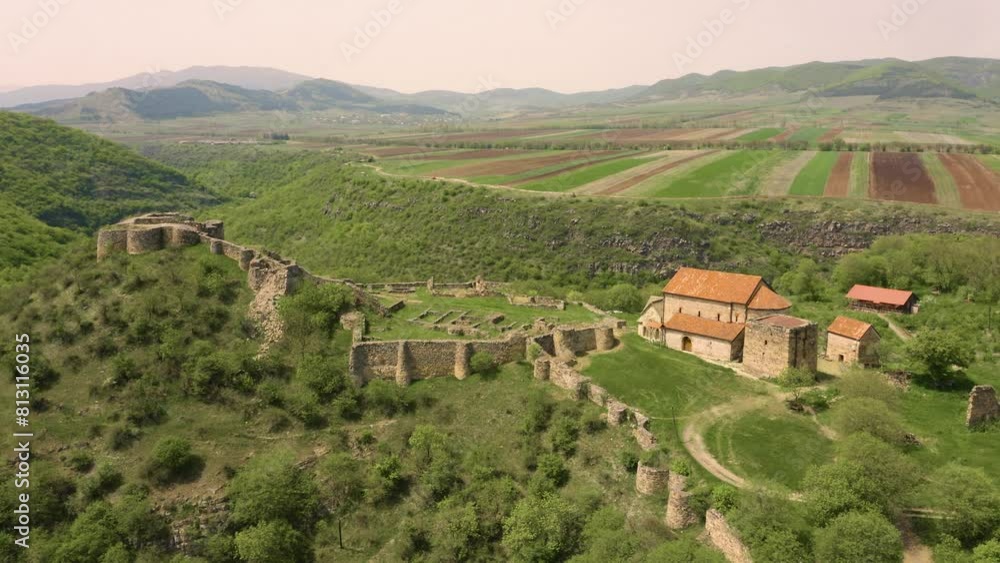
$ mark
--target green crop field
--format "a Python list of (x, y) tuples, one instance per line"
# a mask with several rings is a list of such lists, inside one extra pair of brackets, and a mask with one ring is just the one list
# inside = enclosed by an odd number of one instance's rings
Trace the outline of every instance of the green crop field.
[(518, 186), (522, 189), (536, 191), (565, 192), (587, 184), (650, 162), (648, 158), (631, 158), (617, 159), (610, 162), (602, 162), (589, 167), (564, 173), (559, 175)]
[(871, 153), (855, 153), (852, 163), (850, 184), (849, 189), (849, 198), (862, 199), (867, 198), (869, 193), (870, 173), (870, 161)]
[(762, 141), (767, 140), (780, 134), (783, 130), (779, 128), (769, 128), (762, 128), (743, 135), (738, 138), (741, 141)]
[(834, 152), (819, 152), (800, 172), (793, 182), (789, 193), (793, 195), (822, 195), (833, 168), (836, 163), (840, 153)]
[(808, 127), (800, 129), (789, 138), (789, 141), (795, 142), (802, 141), (809, 143), (811, 145), (815, 144), (823, 135), (829, 131), (829, 128), (819, 127)]
[(921, 155), (925, 167), (933, 179), (935, 186), (935, 194), (940, 205), (956, 208), (961, 208), (962, 204), (957, 184), (955, 178), (948, 172), (937, 153), (925, 153)]
[(668, 175), (655, 177), (637, 187), (629, 195), (641, 195), (651, 197), (713, 197), (743, 195), (753, 195), (759, 187), (761, 179), (775, 166), (794, 154), (783, 151), (747, 151), (731, 152), (702, 166), (697, 166), (697, 162), (693, 163), (694, 168), (677, 175)]

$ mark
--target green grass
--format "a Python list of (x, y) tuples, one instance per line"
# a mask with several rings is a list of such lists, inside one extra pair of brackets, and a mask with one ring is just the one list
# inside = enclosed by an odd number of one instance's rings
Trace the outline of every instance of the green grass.
[(796, 142), (804, 141), (812, 145), (816, 144), (818, 142), (819, 138), (829, 131), (829, 128), (821, 127), (808, 127), (800, 129), (790, 137), (789, 141)]
[(839, 152), (819, 152), (799, 173), (792, 184), (789, 193), (793, 195), (808, 195), (819, 196), (823, 195), (824, 190), (833, 168), (839, 157)]
[(931, 176), (935, 185), (935, 193), (939, 204), (954, 208), (962, 208), (962, 204), (957, 184), (955, 178), (948, 172), (937, 153), (925, 153), (921, 155), (924, 164)]
[(650, 162), (645, 158), (626, 158), (609, 162), (602, 162), (589, 167), (569, 172), (520, 186), (520, 188), (533, 191), (564, 192)]
[(774, 483), (794, 490), (798, 488), (809, 467), (831, 461), (833, 456), (833, 442), (820, 433), (816, 423), (808, 416), (792, 414), (779, 405), (774, 409), (750, 412), (739, 416), (720, 419), (705, 433), (704, 439), (709, 450), (724, 466), (756, 483)]
[(751, 195), (759, 188), (761, 180), (772, 168), (792, 154), (784, 151), (748, 151), (729, 152), (722, 157), (677, 175), (669, 175), (653, 178), (636, 188), (635, 195), (641, 194), (651, 197), (711, 197)]
[(608, 390), (612, 395), (629, 404), (642, 410), (654, 419), (654, 430), (662, 440), (679, 446), (673, 423), (674, 416), (680, 426), (684, 418), (698, 413), (714, 405), (724, 403), (742, 396), (765, 393), (764, 385), (737, 376), (731, 370), (708, 363), (692, 355), (677, 351), (646, 341), (634, 333), (623, 337), (623, 348), (615, 352), (593, 356), (583, 373)]
[(744, 141), (763, 141), (776, 136), (784, 130), (780, 128), (762, 128), (741, 136), (737, 138), (737, 140)]
[(870, 173), (870, 163), (871, 153), (866, 152), (862, 153), (856, 153), (852, 161), (851, 176), (849, 190), (849, 198), (862, 199), (867, 198), (869, 193)]
[(996, 155), (980, 155), (979, 157), (986, 166), (991, 169), (1000, 174), (1000, 156)]
[(568, 305), (565, 311), (517, 306), (509, 304), (505, 297), (481, 297), (459, 298), (432, 296), (425, 289), (404, 298), (408, 305), (388, 319), (378, 319), (371, 326), (371, 337), (380, 340), (390, 340), (408, 338), (437, 339), (456, 339), (445, 331), (438, 331), (410, 321), (424, 311), (431, 308), (434, 312), (428, 322), (450, 311), (457, 312), (447, 318), (445, 322), (458, 316), (461, 312), (466, 312), (478, 321), (483, 320), (488, 316), (497, 313), (504, 314), (504, 319), (495, 325), (484, 323), (480, 328), (490, 337), (502, 337), (499, 327), (514, 324), (519, 328), (541, 317), (555, 323), (583, 323), (596, 322), (599, 317), (579, 305)]

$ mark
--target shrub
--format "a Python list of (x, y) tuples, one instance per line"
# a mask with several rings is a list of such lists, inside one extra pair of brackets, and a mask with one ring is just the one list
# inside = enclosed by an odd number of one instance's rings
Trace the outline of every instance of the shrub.
[(235, 537), (235, 548), (241, 560), (252, 563), (310, 563), (314, 560), (312, 551), (307, 537), (286, 522), (276, 521), (271, 521), (248, 528), (237, 533)]
[(791, 388), (813, 386), (816, 382), (816, 374), (810, 370), (790, 367), (784, 370), (777, 379), (777, 383), (783, 387)]
[(270, 521), (284, 521), (300, 531), (311, 531), (320, 513), (319, 491), (310, 474), (297, 467), (293, 455), (278, 452), (256, 458), (238, 472), (226, 488), (232, 507), (231, 519), (238, 525), (253, 525)]
[(141, 376), (138, 366), (134, 359), (127, 355), (119, 354), (112, 361), (112, 385), (121, 385), (140, 378)]
[(670, 471), (679, 475), (687, 476), (691, 476), (691, 467), (688, 461), (685, 458), (679, 457), (674, 459), (671, 463)]
[(565, 560), (578, 549), (581, 529), (579, 516), (573, 505), (556, 495), (547, 495), (540, 497), (528, 497), (519, 502), (508, 517), (504, 520), (504, 531), (502, 543), (511, 559), (520, 562), (551, 562)]
[(817, 560), (832, 563), (853, 563), (859, 561), (878, 563), (896, 563), (902, 559), (903, 545), (900, 533), (884, 516), (876, 513), (867, 513), (853, 512), (836, 517), (824, 528), (816, 532), (815, 551)]
[(619, 463), (623, 469), (630, 473), (634, 473), (636, 472), (639, 460), (639, 456), (632, 450), (626, 450), (619, 453)]
[(125, 449), (133, 444), (141, 436), (141, 431), (137, 428), (133, 426), (118, 426), (113, 429), (108, 439), (109, 446), (112, 450), (117, 451)]
[(536, 472), (543, 477), (551, 482), (557, 488), (561, 487), (568, 482), (569, 476), (569, 470), (566, 466), (564, 461), (560, 456), (552, 454), (543, 454), (538, 459)]
[(736, 508), (739, 502), (739, 493), (737, 489), (729, 485), (724, 484), (713, 487), (710, 494), (711, 502), (712, 506), (724, 514), (728, 514), (732, 510)]
[(489, 375), (495, 373), (498, 367), (498, 365), (493, 355), (486, 352), (477, 352), (470, 358), (470, 368), (472, 373), (480, 375)]
[(846, 436), (854, 433), (863, 432), (895, 445), (905, 445), (907, 433), (903, 427), (902, 417), (893, 411), (883, 402), (875, 399), (863, 398), (848, 398), (837, 403), (832, 410), (834, 427), (842, 434)]
[(199, 472), (203, 464), (202, 459), (194, 453), (190, 442), (181, 438), (169, 437), (161, 440), (155, 445), (145, 470), (146, 476), (155, 483), (162, 485), (193, 477)]
[(82, 480), (79, 489), (82, 498), (88, 501), (92, 501), (97, 500), (115, 491), (123, 484), (124, 480), (122, 474), (113, 466), (105, 463), (98, 466), (94, 474)]
[(579, 434), (579, 425), (577, 421), (572, 419), (567, 416), (560, 416), (553, 426), (552, 432), (550, 437), (553, 451), (568, 457), (575, 453)]
[(184, 374), (185, 386), (189, 394), (205, 399), (209, 399), (217, 395), (219, 391), (227, 385), (230, 372), (226, 360), (217, 354), (211, 354), (196, 357), (184, 366)]
[(412, 404), (406, 399), (405, 390), (393, 382), (382, 380), (375, 380), (368, 383), (363, 390), (364, 401), (366, 406), (381, 413), (385, 416), (390, 417), (398, 413), (410, 410)]
[(522, 428), (522, 432), (529, 435), (541, 433), (546, 429), (552, 416), (554, 409), (554, 404), (547, 394), (541, 391), (531, 395), (527, 401), (525, 417)]
[(397, 455), (389, 455), (377, 458), (372, 470), (370, 483), (366, 492), (370, 500), (375, 503), (380, 503), (394, 500), (402, 491), (406, 483), (402, 470), (402, 463)]
[(532, 341), (528, 346), (526, 355), (528, 362), (533, 362), (537, 359), (542, 355), (543, 351), (542, 347), (536, 342)]
[(347, 376), (334, 359), (324, 356), (311, 354), (305, 356), (299, 364), (296, 371), (296, 378), (322, 398), (329, 399), (341, 393), (348, 387), (349, 383)]
[(94, 458), (89, 452), (81, 450), (75, 450), (68, 456), (67, 465), (73, 470), (79, 473), (88, 473), (94, 466)]

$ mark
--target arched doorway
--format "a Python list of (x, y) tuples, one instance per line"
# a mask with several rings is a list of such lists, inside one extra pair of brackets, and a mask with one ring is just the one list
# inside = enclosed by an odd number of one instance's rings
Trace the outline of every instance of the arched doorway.
[(682, 350), (690, 353), (693, 349), (693, 345), (692, 341), (689, 337), (685, 336), (682, 340)]

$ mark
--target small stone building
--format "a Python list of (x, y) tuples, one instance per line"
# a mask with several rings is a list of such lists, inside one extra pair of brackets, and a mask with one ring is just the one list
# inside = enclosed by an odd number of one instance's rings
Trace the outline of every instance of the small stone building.
[(878, 347), (880, 336), (876, 329), (869, 323), (846, 317), (840, 316), (828, 327), (826, 355), (827, 360), (845, 364), (859, 364), (866, 367), (879, 366)]
[(915, 314), (919, 309), (916, 295), (911, 291), (883, 288), (857, 284), (846, 295), (853, 308), (860, 310), (866, 310), (880, 312), (895, 312), (907, 314)]
[(743, 363), (751, 371), (772, 377), (780, 375), (787, 368), (803, 369), (815, 372), (817, 368), (817, 348), (818, 334), (817, 325), (810, 321), (785, 315), (773, 315), (753, 320), (748, 324), (744, 340)]
[(685, 314), (675, 314), (662, 326), (663, 342), (667, 347), (693, 353), (700, 356), (723, 361), (738, 361), (742, 356), (745, 325), (741, 323), (724, 323)]

